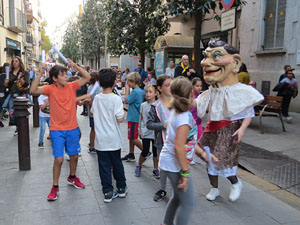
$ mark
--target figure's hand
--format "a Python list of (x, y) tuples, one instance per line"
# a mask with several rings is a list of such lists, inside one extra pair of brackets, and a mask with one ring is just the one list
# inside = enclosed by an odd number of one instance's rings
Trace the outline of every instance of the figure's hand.
[(179, 183), (177, 187), (184, 190), (185, 193), (187, 190), (189, 179), (190, 178), (181, 176), (181, 179), (180, 177)]
[(187, 72), (187, 76), (190, 76), (191, 74), (191, 72)]
[(232, 137), (237, 136), (238, 137), (237, 142), (238, 143), (241, 141), (244, 135), (246, 129), (241, 127), (237, 130), (236, 130), (232, 136)]
[(165, 130), (166, 129), (168, 125), (168, 123), (167, 121), (164, 125)]
[[(209, 161), (209, 159), (205, 151), (203, 153), (202, 152), (200, 157), (204, 160), (204, 161), (208, 163)], [(219, 163), (219, 159), (212, 154), (211, 155), (212, 161), (217, 163), (218, 161)]]

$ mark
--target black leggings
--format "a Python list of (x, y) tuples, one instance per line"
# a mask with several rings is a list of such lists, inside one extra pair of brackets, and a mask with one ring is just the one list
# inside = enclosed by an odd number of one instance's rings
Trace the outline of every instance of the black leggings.
[(154, 145), (154, 140), (152, 139), (143, 138), (142, 141), (143, 149), (141, 154), (144, 158), (145, 157), (148, 155), (150, 148), (150, 142), (152, 142), (152, 149), (153, 157), (157, 157), (157, 150), (155, 146)]

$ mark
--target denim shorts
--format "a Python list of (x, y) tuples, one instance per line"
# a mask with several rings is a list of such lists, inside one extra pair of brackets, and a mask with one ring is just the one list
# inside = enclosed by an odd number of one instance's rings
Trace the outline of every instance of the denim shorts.
[(64, 152), (65, 150), (68, 155), (75, 155), (79, 153), (80, 153), (80, 146), (79, 142), (80, 138), (80, 133), (79, 128), (76, 128), (72, 130), (56, 131), (51, 130), (50, 133), (53, 151), (53, 155), (55, 158), (60, 157), (64, 157)]

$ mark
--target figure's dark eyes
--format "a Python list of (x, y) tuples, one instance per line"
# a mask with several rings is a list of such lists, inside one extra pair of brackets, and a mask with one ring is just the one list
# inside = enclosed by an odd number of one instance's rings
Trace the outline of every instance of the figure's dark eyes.
[(214, 60), (218, 60), (222, 57), (220, 56), (224, 56), (223, 55), (221, 52), (217, 51), (213, 53), (213, 58)]

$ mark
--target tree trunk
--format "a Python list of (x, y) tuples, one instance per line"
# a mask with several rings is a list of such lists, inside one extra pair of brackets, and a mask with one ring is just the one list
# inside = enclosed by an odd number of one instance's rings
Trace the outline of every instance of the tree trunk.
[(145, 49), (139, 49), (140, 55), (140, 61), (141, 59), (142, 66), (144, 69), (145, 61)]
[(203, 58), (202, 52), (201, 51), (201, 47), (200, 43), (201, 39), (202, 18), (202, 12), (200, 11), (196, 11), (194, 15), (195, 23), (194, 43), (194, 55), (195, 65), (195, 69), (198, 75), (200, 75), (200, 77), (202, 81), (202, 90), (204, 90), (208, 89), (208, 85), (205, 82), (203, 78), (203, 73), (202, 68), (200, 64)]
[(194, 42), (194, 55), (195, 69), (198, 75), (202, 73), (201, 65), (200, 67), (201, 57), (201, 50), (200, 46), (201, 36), (202, 15), (202, 12), (198, 11), (195, 11), (194, 17), (195, 21), (195, 25)]

